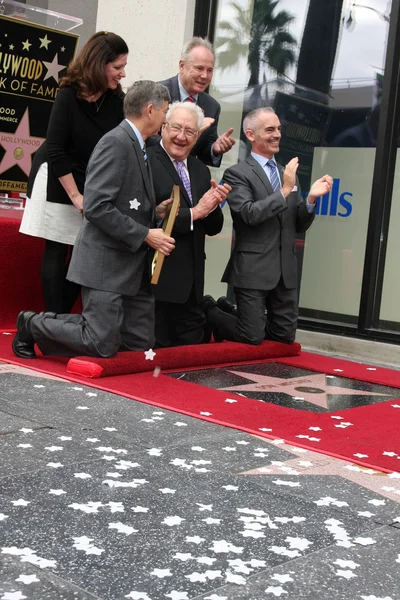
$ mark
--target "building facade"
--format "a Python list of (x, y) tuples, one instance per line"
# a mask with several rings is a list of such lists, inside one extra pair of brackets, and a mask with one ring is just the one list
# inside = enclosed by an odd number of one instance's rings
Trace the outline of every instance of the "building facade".
[[(164, 79), (176, 73), (182, 44), (194, 34), (207, 36), (213, 41), (216, 51), (216, 67), (210, 92), (221, 104), (220, 133), (233, 126), (237, 143), (213, 175), (218, 180), (224, 169), (245, 157), (249, 149), (240, 127), (248, 111), (261, 106), (273, 106), (281, 120), (283, 135), (279, 160), (284, 164), (294, 156), (299, 156), (302, 193), (306, 194), (311, 181), (327, 172), (334, 177), (334, 185), (330, 194), (319, 200), (316, 219), (307, 234), (296, 241), (299, 266), (300, 328), (400, 344), (400, 285), (398, 271), (400, 247), (396, 227), (400, 219), (400, 165), (397, 159), (399, 134), (400, 98), (400, 0), (366, 0), (360, 3), (349, 0), (178, 0), (31, 0), (31, 5), (81, 18), (84, 23), (73, 31), (80, 35), (80, 45), (96, 30), (113, 30), (126, 40), (130, 49), (125, 85), (137, 79)], [(229, 210), (224, 206), (225, 224), (220, 235), (207, 241), (206, 292), (218, 297), (228, 291), (220, 279), (231, 251), (232, 229)]]

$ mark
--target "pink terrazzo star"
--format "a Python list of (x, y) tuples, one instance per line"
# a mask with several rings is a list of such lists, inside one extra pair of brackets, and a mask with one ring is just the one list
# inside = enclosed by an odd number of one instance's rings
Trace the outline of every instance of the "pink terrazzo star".
[(279, 378), (257, 374), (235, 371), (229, 371), (234, 374), (238, 375), (254, 382), (255, 383), (245, 383), (235, 386), (220, 388), (227, 391), (236, 392), (257, 392), (284, 393), (299, 401), (303, 400), (313, 404), (324, 408), (328, 408), (328, 395), (389, 396), (386, 394), (381, 394), (336, 386), (328, 385), (325, 374), (310, 375), (289, 379)]
[(10, 133), (0, 132), (0, 145), (4, 148), (5, 152), (0, 164), (0, 175), (15, 165), (19, 166), (22, 171), (28, 176), (31, 168), (31, 155), (38, 150), (44, 141), (44, 138), (34, 137), (30, 136), (29, 113), (29, 109), (27, 108), (14, 133)]

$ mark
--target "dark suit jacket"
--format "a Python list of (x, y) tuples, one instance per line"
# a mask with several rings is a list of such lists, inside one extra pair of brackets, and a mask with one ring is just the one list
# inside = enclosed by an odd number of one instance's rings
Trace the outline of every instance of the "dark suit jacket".
[[(206, 165), (219, 167), (223, 156), (216, 157), (215, 162), (213, 162), (211, 151), (212, 146), (218, 137), (218, 123), (221, 109), (219, 103), (207, 93), (203, 92), (198, 95), (197, 105), (203, 110), (205, 117), (210, 117), (215, 119), (214, 123), (201, 135), (192, 150), (191, 154), (197, 157)], [(159, 82), (168, 88), (171, 96), (171, 102), (181, 101), (178, 83), (178, 75), (169, 79)], [(146, 141), (146, 147), (157, 144), (160, 140), (160, 136), (153, 136)]]
[[(231, 211), (236, 238), (234, 249), (222, 279), (234, 286), (249, 289), (269, 290), (275, 288), (282, 276), (285, 287), (291, 289), (297, 286), (296, 234), (306, 231), (314, 219), (314, 213), (309, 213), (305, 202), (300, 193), (299, 182), (296, 180), (296, 186), (285, 201), (280, 191), (274, 192), (268, 178), (260, 164), (250, 154), (247, 159), (226, 170), (222, 180), (233, 187), (227, 199)], [(278, 165), (282, 179), (282, 167)]]
[[(153, 286), (153, 290), (156, 300), (178, 303), (183, 303), (187, 301), (194, 285), (196, 301), (200, 302), (203, 296), (204, 286), (205, 252), (205, 235), (213, 236), (221, 231), (223, 223), (223, 215), (219, 206), (204, 219), (194, 221), (191, 231), (190, 201), (182, 182), (170, 158), (160, 145), (147, 149), (148, 157), (152, 171), (157, 204), (169, 198), (174, 185), (180, 185), (180, 209), (172, 233), (176, 243), (175, 248), (169, 256), (165, 258), (158, 284)], [(210, 187), (210, 173), (207, 167), (195, 157), (188, 156), (188, 165), (193, 203), (195, 205)]]
[(83, 205), (84, 221), (76, 240), (67, 278), (89, 288), (134, 296), (140, 287), (145, 270), (149, 268), (149, 247), (144, 241), (148, 234), (149, 228), (154, 226), (155, 210), (155, 200), (152, 182), (145, 164), (142, 150), (132, 127), (125, 121), (104, 136), (96, 146), (89, 162), (86, 180)]

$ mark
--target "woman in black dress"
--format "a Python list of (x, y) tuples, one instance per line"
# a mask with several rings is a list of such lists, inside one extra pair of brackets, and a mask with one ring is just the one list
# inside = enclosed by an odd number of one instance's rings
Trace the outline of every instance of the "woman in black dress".
[[(45, 145), (38, 151), (39, 155), (33, 166), (28, 187), (32, 192), (27, 201), (20, 232), (45, 238), (45, 248), (43, 257), (41, 277), (44, 300), (46, 310), (58, 313), (70, 312), (79, 294), (79, 287), (65, 278), (76, 236), (82, 221), (82, 208), (86, 167), (90, 156), (99, 139), (123, 120), (123, 95), (120, 82), (125, 75), (128, 51), (125, 41), (116, 34), (104, 31), (94, 34), (82, 48), (77, 58), (69, 65), (66, 75), (60, 82), (60, 89), (54, 103), (49, 122)], [(45, 198), (44, 207), (40, 208), (40, 197)], [(43, 182), (47, 183), (45, 191)]]

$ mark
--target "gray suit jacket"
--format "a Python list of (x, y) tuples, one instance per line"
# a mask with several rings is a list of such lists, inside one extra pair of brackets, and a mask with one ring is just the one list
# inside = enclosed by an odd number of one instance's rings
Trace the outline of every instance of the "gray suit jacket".
[(105, 135), (96, 146), (89, 161), (84, 192), (84, 222), (76, 240), (68, 273), (68, 279), (81, 285), (95, 289), (133, 296), (138, 290), (145, 272), (149, 267), (149, 247), (144, 241), (148, 233), (149, 228), (153, 226), (155, 214), (155, 198), (151, 178), (145, 164), (142, 151), (133, 128), (124, 120), (120, 125)]
[[(295, 241), (297, 233), (305, 232), (314, 220), (314, 214), (307, 211), (305, 200), (301, 197), (298, 180), (296, 187), (285, 201), (280, 191), (274, 192), (263, 169), (251, 155), (246, 160), (226, 170), (222, 180), (232, 186), (232, 190), (227, 199), (231, 212), (235, 234), (235, 245), (222, 279), (235, 287), (251, 289), (269, 290), (275, 288), (282, 276), (285, 287), (289, 289), (297, 287), (297, 265)], [(282, 178), (282, 167), (278, 166)]]

